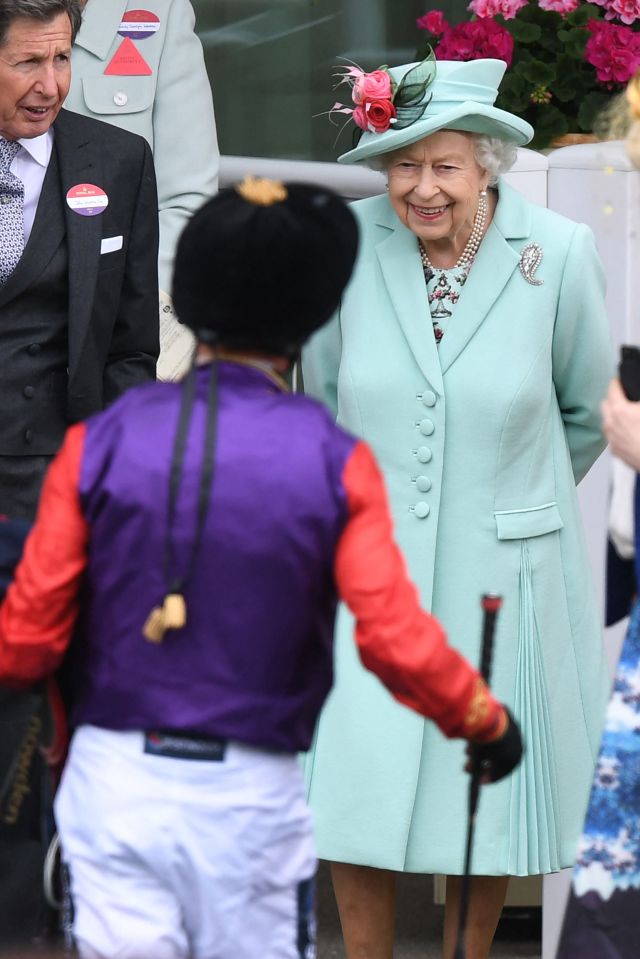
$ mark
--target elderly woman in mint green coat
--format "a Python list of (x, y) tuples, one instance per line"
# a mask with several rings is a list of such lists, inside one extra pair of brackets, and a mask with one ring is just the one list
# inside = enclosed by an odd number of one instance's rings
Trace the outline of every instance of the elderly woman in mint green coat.
[[(424, 114), (408, 121), (398, 108), (396, 125), (379, 133), (373, 124), (342, 161), (372, 160), (387, 170), (389, 193), (354, 203), (362, 234), (356, 269), (334, 322), (314, 337), (303, 359), (305, 388), (331, 405), (340, 422), (372, 445), (387, 481), (398, 539), (423, 602), (446, 626), (451, 642), (477, 663), (481, 629), (480, 595), (491, 590), (505, 597), (497, 626), (492, 681), (497, 696), (510, 705), (522, 727), (526, 750), (523, 763), (510, 779), (482, 791), (473, 856), (473, 881), (467, 959), (487, 956), (509, 877), (553, 872), (573, 863), (598, 744), (607, 686), (599, 616), (589, 572), (575, 488), (603, 449), (599, 409), (612, 369), (602, 270), (590, 229), (530, 203), (496, 176), (533, 133), (526, 122), (492, 106), (505, 64), (490, 60), (465, 63), (441, 62), (423, 97)], [(307, 767), (320, 856), (331, 861), (348, 957), (390, 959), (393, 946), (394, 872), (462, 874), (468, 789), (462, 748), (445, 741), (436, 728), (397, 705), (357, 661), (348, 614), (342, 608), (337, 623), (336, 686), (321, 717)], [(444, 959), (452, 955), (460, 884), (452, 877), (448, 884)], [(390, 69), (396, 94), (408, 66)]]

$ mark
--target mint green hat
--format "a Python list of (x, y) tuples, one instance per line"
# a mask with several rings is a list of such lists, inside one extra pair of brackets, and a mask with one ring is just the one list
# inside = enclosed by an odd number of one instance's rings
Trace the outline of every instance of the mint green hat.
[[(532, 139), (534, 132), (530, 124), (517, 116), (493, 106), (498, 94), (498, 87), (507, 67), (505, 61), (494, 59), (479, 59), (468, 61), (435, 61), (436, 69), (435, 79), (428, 85), (423, 95), (423, 102), (427, 104), (423, 114), (409, 125), (397, 130), (392, 126), (383, 133), (363, 132), (357, 146), (338, 158), (338, 162), (348, 164), (366, 160), (410, 145), (442, 129), (450, 129), (481, 134), (524, 145)], [(388, 68), (388, 72), (397, 85), (417, 63)]]

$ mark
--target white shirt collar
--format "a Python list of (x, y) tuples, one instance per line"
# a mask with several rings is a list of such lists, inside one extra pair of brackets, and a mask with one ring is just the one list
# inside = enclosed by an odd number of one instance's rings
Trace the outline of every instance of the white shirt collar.
[(18, 141), (22, 147), (37, 163), (46, 168), (47, 167), (51, 156), (53, 145), (53, 129), (49, 128), (46, 132), (37, 137), (20, 139)]

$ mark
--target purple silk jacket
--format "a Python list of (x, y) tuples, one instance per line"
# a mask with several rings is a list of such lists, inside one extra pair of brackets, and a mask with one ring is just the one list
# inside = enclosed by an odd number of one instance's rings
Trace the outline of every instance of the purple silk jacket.
[[(80, 499), (91, 533), (79, 631), (74, 644), (77, 655), (75, 725), (87, 723), (114, 729), (170, 729), (216, 735), (278, 750), (297, 751), (309, 746), (317, 716), (332, 683), (333, 628), (337, 601), (333, 572), (335, 548), (347, 519), (347, 503), (341, 477), (356, 440), (337, 427), (323, 407), (306, 397), (284, 395), (266, 375), (252, 367), (220, 363), (217, 449), (211, 500), (198, 556), (186, 588), (187, 624), (156, 645), (144, 639), (142, 629), (152, 607), (161, 605), (167, 590), (164, 569), (170, 460), (177, 427), (181, 388), (178, 384), (153, 384), (130, 391), (105, 412), (88, 421), (79, 480)], [(197, 393), (177, 503), (173, 535), (179, 573), (185, 569), (194, 539), (209, 367), (198, 372)]]

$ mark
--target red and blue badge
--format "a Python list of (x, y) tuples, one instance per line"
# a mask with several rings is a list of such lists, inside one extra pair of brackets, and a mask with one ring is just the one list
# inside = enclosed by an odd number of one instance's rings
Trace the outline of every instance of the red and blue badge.
[(151, 11), (140, 9), (127, 11), (123, 16), (118, 32), (122, 36), (130, 39), (139, 40), (145, 39), (150, 37), (158, 31), (160, 23), (159, 17)]
[(66, 198), (67, 203), (71, 210), (82, 216), (88, 217), (98, 215), (104, 212), (109, 202), (106, 192), (94, 184), (86, 183), (74, 185), (67, 193)]

